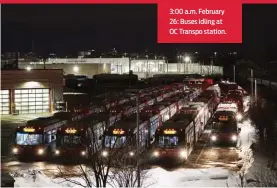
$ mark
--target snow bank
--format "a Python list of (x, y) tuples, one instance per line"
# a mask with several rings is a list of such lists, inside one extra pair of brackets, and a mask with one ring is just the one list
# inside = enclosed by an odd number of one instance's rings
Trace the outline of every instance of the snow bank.
[(260, 186), (268, 187), (272, 187), (277, 185), (277, 171), (272, 170), (268, 168), (267, 167), (268, 159), (260, 154), (255, 154), (252, 165), (248, 170), (248, 172), (245, 176), (246, 181), (248, 186), (257, 186), (262, 187)]
[[(241, 129), (240, 138), (240, 148), (238, 166), (242, 167), (241, 168), (238, 174), (235, 178), (237, 181), (237, 186), (241, 186), (243, 183), (243, 186), (259, 186), (257, 187), (266, 186), (264, 187), (272, 186), (276, 186), (277, 180), (277, 172), (271, 170), (267, 168), (267, 164), (268, 160), (265, 157), (258, 153), (253, 153), (251, 146), (253, 143), (256, 144), (258, 139), (258, 135), (255, 128), (252, 124), (252, 122), (248, 120), (239, 125)], [(243, 175), (242, 176), (244, 180), (240, 179), (239, 174)]]
[(56, 184), (52, 182), (51, 182), (50, 178), (45, 175), (39, 171), (35, 170), (27, 170), (29, 171), (21, 172), (16, 172), (11, 174), (15, 179), (15, 187), (31, 187), (29, 186), (36, 187), (58, 187), (60, 186)]
[[(198, 169), (180, 169), (173, 171), (167, 171), (161, 168), (155, 168), (147, 171), (150, 177), (144, 181), (144, 186), (156, 188), (154, 187), (226, 187), (228, 181), (228, 185), (236, 185), (234, 175), (227, 170), (220, 168)], [(25, 171), (13, 175), (16, 181), (15, 184), (16, 187), (82, 187), (68, 182), (63, 179), (52, 179), (37, 171), (36, 170), (34, 174), (32, 171)], [(70, 178), (70, 180), (76, 181), (84, 185), (85, 185), (83, 178)], [(35, 173), (36, 178), (33, 177)]]
[(240, 151), (238, 154), (239, 157), (238, 166), (241, 167), (240, 173), (245, 174), (249, 171), (248, 170), (251, 166), (254, 160), (253, 157), (253, 152), (251, 148), (252, 143), (256, 143), (257, 137), (256, 130), (251, 121), (249, 120), (247, 120), (242, 123), (239, 124), (240, 129), (241, 127), (241, 132), (239, 136)]

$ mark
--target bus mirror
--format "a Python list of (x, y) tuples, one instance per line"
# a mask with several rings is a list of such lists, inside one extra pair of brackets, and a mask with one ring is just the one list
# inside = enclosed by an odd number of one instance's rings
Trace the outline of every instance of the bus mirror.
[(238, 128), (238, 132), (240, 133), (241, 132), (241, 128)]
[(51, 140), (55, 140), (55, 136), (53, 134), (51, 137)]

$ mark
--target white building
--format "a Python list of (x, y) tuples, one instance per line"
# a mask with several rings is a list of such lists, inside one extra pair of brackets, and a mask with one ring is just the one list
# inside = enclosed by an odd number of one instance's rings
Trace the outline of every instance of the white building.
[(165, 59), (131, 59), (127, 57), (117, 58), (78, 58), (56, 58), (52, 59), (50, 58), (45, 62), (19, 62), (19, 68), (26, 68), (27, 66), (31, 66), (35, 69), (39, 68), (40, 69), (44, 67), (44, 66), (49, 69), (64, 69), (65, 74), (69, 74), (84, 75), (91, 77), (96, 74), (106, 73), (121, 74), (127, 73), (131, 70), (141, 78), (148, 77), (158, 73), (160, 74), (163, 73), (198, 74), (223, 74), (223, 68), (218, 66), (208, 65), (201, 65), (197, 63), (172, 63), (168, 64)]

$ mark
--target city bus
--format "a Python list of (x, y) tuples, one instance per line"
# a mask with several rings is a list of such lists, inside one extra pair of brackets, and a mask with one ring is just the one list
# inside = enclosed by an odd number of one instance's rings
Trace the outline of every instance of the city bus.
[(57, 129), (65, 125), (69, 121), (75, 121), (84, 117), (84, 114), (77, 114), (62, 112), (53, 115), (49, 117), (42, 117), (38, 118), (28, 121), (25, 125), (17, 127), (15, 131), (15, 141), (14, 146), (12, 150), (13, 154), (21, 158), (22, 157), (45, 157), (49, 154), (54, 151), (56, 143), (56, 137)]

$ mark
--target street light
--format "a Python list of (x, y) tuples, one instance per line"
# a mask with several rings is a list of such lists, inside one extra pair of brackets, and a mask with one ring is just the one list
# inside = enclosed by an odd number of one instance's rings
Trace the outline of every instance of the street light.
[(79, 67), (78, 66), (74, 66), (73, 69), (73, 70), (75, 73), (79, 72)]
[(26, 69), (27, 71), (31, 71), (33, 69), (29, 66), (27, 66)]
[(187, 55), (184, 59), (186, 63), (190, 62), (190, 57), (188, 56)]

